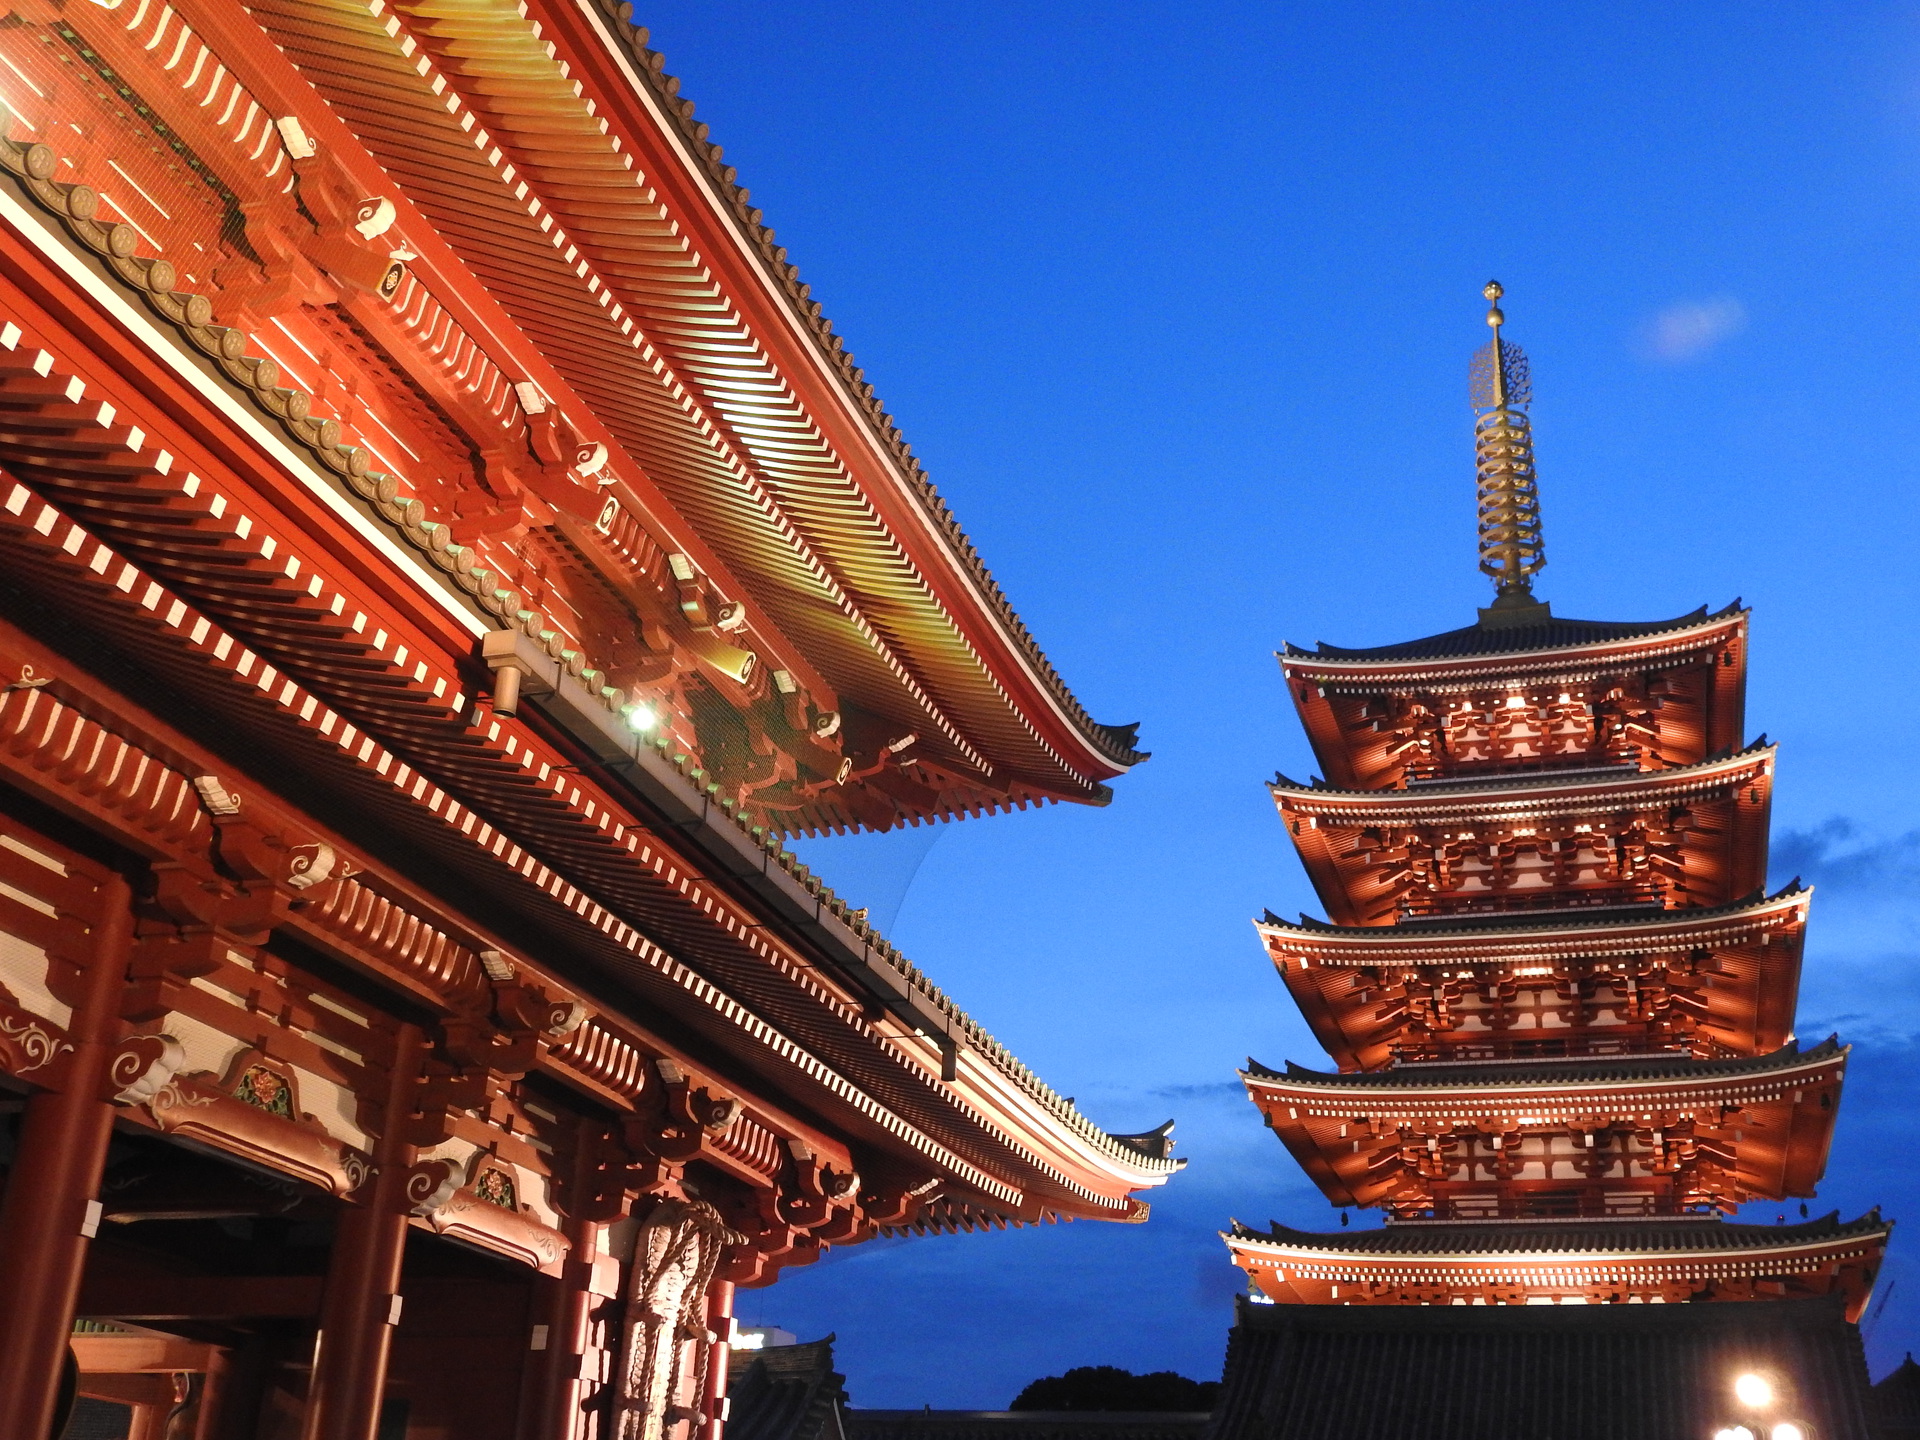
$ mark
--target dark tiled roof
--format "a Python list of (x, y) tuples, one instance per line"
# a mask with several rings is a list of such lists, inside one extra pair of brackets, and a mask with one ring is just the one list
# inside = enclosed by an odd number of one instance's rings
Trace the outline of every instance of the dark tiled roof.
[(1686, 1052), (1501, 1060), (1483, 1063), (1419, 1063), (1370, 1072), (1341, 1073), (1317, 1071), (1288, 1062), (1284, 1071), (1276, 1071), (1249, 1060), (1244, 1076), (1336, 1089), (1376, 1089), (1384, 1091), (1458, 1088), (1462, 1086), (1562, 1085), (1619, 1081), (1668, 1081), (1721, 1080), (1744, 1075), (1760, 1075), (1842, 1053), (1836, 1035), (1803, 1052), (1795, 1042), (1764, 1056), (1696, 1059)]
[(833, 1371), (833, 1335), (819, 1341), (733, 1355), (728, 1387), (729, 1412), (725, 1431), (730, 1440), (841, 1440), (839, 1414), (846, 1401), (843, 1376)]
[(847, 1440), (1201, 1440), (1211, 1417), (1205, 1412), (850, 1410), (843, 1414)]
[(1872, 1405), (1877, 1421), (1881, 1440), (1913, 1440), (1920, 1435), (1920, 1369), (1909, 1352), (1900, 1366), (1872, 1387)]
[(1609, 1220), (1394, 1221), (1378, 1228), (1325, 1232), (1300, 1230), (1274, 1223), (1264, 1233), (1234, 1221), (1231, 1239), (1295, 1245), (1320, 1251), (1360, 1255), (1511, 1254), (1603, 1254), (1650, 1251), (1664, 1253), (1685, 1250), (1708, 1253), (1763, 1249), (1891, 1232), (1892, 1223), (1881, 1219), (1877, 1208), (1852, 1222), (1840, 1222), (1837, 1211), (1800, 1224), (1771, 1226), (1731, 1222), (1709, 1217), (1637, 1217)]
[(1284, 653), (1289, 656), (1368, 660), (1435, 659), (1542, 651), (1678, 631), (1725, 619), (1740, 612), (1738, 601), (1711, 615), (1705, 606), (1677, 618), (1646, 622), (1618, 622), (1549, 618), (1538, 624), (1488, 627), (1480, 623), (1403, 643), (1369, 648), (1343, 648), (1321, 642), (1312, 651), (1289, 644)]
[(1730, 1379), (1750, 1367), (1788, 1378), (1792, 1412), (1824, 1440), (1872, 1440), (1866, 1371), (1857, 1329), (1845, 1321), (1842, 1301), (1827, 1298), (1705, 1304), (1548, 1307), (1313, 1306), (1240, 1304), (1228, 1350), (1223, 1398), (1206, 1440), (1700, 1440), (1745, 1418), (1731, 1413)]

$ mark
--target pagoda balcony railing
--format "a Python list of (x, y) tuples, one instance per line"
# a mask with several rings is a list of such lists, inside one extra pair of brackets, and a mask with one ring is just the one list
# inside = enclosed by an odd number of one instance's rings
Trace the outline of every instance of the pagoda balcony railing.
[(1402, 901), (1399, 911), (1401, 919), (1473, 918), (1479, 916), (1531, 911), (1607, 908), (1659, 905), (1664, 902), (1659, 886), (1641, 884), (1578, 889), (1501, 890), (1435, 895), (1415, 894)]
[(1617, 749), (1521, 760), (1473, 761), (1440, 760), (1412, 762), (1405, 767), (1405, 779), (1410, 785), (1530, 775), (1552, 775), (1559, 772), (1638, 771), (1644, 768), (1641, 749), (1635, 745)]
[(1698, 1059), (1731, 1058), (1743, 1053), (1703, 1035), (1681, 1038), (1640, 1035), (1608, 1035), (1588, 1030), (1562, 1036), (1498, 1034), (1494, 1035), (1475, 1034), (1472, 1039), (1434, 1039), (1396, 1044), (1388, 1048), (1394, 1064), (1414, 1064), (1521, 1059), (1546, 1059), (1641, 1055), (1683, 1055)]
[(1438, 1199), (1424, 1208), (1409, 1207), (1394, 1212), (1396, 1220), (1440, 1220), (1445, 1221), (1579, 1219), (1626, 1219), (1668, 1217), (1708, 1218), (1723, 1213), (1710, 1203), (1675, 1205), (1669, 1197), (1651, 1194), (1611, 1194), (1592, 1192), (1529, 1193), (1502, 1198)]

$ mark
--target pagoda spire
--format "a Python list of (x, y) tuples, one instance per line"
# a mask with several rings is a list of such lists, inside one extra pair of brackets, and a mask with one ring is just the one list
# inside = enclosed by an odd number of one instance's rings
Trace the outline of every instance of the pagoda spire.
[(1542, 608), (1532, 595), (1531, 579), (1545, 564), (1530, 424), (1525, 408), (1531, 399), (1528, 362), (1522, 349), (1501, 337), (1504, 315), (1498, 304), (1504, 290), (1497, 281), (1489, 281), (1483, 292), (1490, 303), (1486, 321), (1494, 332), (1488, 345), (1474, 354), (1471, 372), (1471, 402), (1476, 412), (1475, 431), (1480, 569), (1495, 581), (1498, 593), (1491, 612), (1533, 612)]

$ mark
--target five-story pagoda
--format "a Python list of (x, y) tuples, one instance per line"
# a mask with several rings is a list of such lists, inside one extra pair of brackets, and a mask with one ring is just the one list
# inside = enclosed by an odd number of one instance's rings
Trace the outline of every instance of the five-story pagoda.
[(1809, 891), (1764, 889), (1774, 748), (1742, 739), (1748, 613), (1738, 604), (1660, 622), (1562, 620), (1531, 592), (1543, 555), (1523, 353), (1501, 337), (1500, 286), (1491, 285), (1493, 337), (1473, 365), (1480, 553), (1498, 596), (1469, 627), (1378, 649), (1286, 649), (1281, 668), (1326, 778), (1302, 784), (1277, 776), (1271, 792), (1329, 919), (1257, 923), (1269, 955), (1337, 1070), (1247, 1068), (1242, 1078), (1269, 1125), (1333, 1204), (1383, 1209), (1386, 1225), (1324, 1233), (1235, 1225), (1226, 1241), (1263, 1296), (1286, 1304), (1417, 1305), (1664, 1302), (1837, 1295), (1853, 1319), (1863, 1310), (1892, 1227), (1877, 1216), (1758, 1226), (1723, 1219), (1745, 1201), (1811, 1197), (1824, 1169), (1848, 1054), (1835, 1040), (1801, 1049), (1792, 1031)]

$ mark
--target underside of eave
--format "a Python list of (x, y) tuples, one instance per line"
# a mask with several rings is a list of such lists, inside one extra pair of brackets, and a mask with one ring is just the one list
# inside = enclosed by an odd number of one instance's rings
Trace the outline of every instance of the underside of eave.
[[(657, 198), (633, 181), (596, 126), (526, 125), (474, 86), (490, 64), (516, 67), (517, 89), (549, 85), (548, 109), (580, 104), (560, 74), (527, 76), (552, 62), (514, 53), (534, 41), (512, 13), (471, 15), (445, 4), (407, 8), (489, 125), (492, 142), (509, 149), (525, 180), (549, 179), (546, 200), (561, 211), (570, 240), (599, 265), (657, 350), (652, 363), (614, 323), (483, 156), (382, 29), (354, 12), (288, 0), (258, 12), (289, 51), (525, 329), (709, 542), (754, 559), (738, 568), (755, 602), (850, 700), (927, 733), (929, 716), (902, 705), (901, 674), (873, 652), (877, 640), (901, 656), (937, 707), (955, 716), (999, 769), (1061, 799), (1092, 799), (1100, 773), (1117, 773), (1134, 755), (1055, 755), (930, 596), (813, 426), (792, 420), (802, 413), (697, 256), (679, 240)], [(443, 14), (457, 12), (461, 32), (497, 25), (505, 58), (450, 53)], [(661, 392), (666, 363), (720, 428), (703, 434), (685, 404)], [(873, 632), (850, 628), (845, 604), (823, 578), (840, 575)], [(819, 561), (811, 564), (774, 521), (783, 512), (795, 522)], [(643, 267), (632, 265), (634, 226), (655, 231)], [(745, 476), (715, 446), (718, 433), (748, 465)], [(937, 750), (960, 739), (935, 727), (925, 737)], [(383, 74), (371, 91), (362, 76)], [(972, 769), (961, 752), (950, 763)]]
[(662, 55), (648, 47), (648, 30), (631, 24), (617, 0), (593, 0), (618, 59), (630, 61), (652, 105), (676, 134), (662, 139), (677, 146), (717, 197), (719, 217), (774, 290), (786, 298), (788, 320), (814, 345), (817, 362), (832, 374), (846, 406), (863, 416), (879, 446), (894, 462), (885, 480), (916, 506), (952, 562), (966, 578), (988, 621), (994, 623), (1050, 703), (1084, 742), (1118, 774), (1148, 757), (1135, 746), (1133, 725), (1103, 725), (1088, 716), (1021, 621), (880, 402), (849, 351), (787, 257), (722, 156), (721, 147), (708, 139), (708, 126), (693, 119), (694, 103), (679, 94), (679, 80), (666, 72)]

